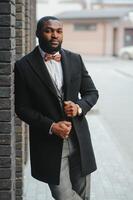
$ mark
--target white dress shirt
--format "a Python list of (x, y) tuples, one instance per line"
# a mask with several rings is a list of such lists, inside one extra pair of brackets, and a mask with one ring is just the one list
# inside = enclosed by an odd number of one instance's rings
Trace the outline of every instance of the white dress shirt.
[[(46, 66), (51, 78), (54, 82), (59, 91), (62, 93), (63, 79), (63, 73), (62, 69), (61, 62), (58, 62), (52, 59), (48, 61), (45, 61), (44, 59), (45, 53), (40, 47), (39, 45), (39, 50)], [(52, 131), (51, 130), (54, 123), (53, 123), (50, 128), (49, 133), (50, 134), (52, 134)], [(56, 54), (59, 54), (59, 52), (56, 52)]]
[[(52, 79), (56, 85), (59, 91), (63, 90), (62, 89), (63, 83), (63, 73), (62, 69), (61, 62), (58, 62), (52, 59), (48, 61), (45, 61), (44, 59), (45, 64), (50, 75)], [(39, 45), (39, 50), (43, 58), (44, 58), (45, 54), (45, 53), (40, 47)], [(59, 52), (55, 52), (57, 53), (53, 55), (59, 54)]]

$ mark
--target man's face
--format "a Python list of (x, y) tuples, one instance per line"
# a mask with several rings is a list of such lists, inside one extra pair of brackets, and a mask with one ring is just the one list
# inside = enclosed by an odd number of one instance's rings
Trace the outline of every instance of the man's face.
[(60, 50), (61, 48), (61, 46), (63, 38), (63, 26), (61, 22), (56, 20), (47, 20), (49, 21), (45, 22), (42, 28), (41, 32), (39, 36), (39, 44), (42, 49), (46, 52), (50, 53), (54, 53)]

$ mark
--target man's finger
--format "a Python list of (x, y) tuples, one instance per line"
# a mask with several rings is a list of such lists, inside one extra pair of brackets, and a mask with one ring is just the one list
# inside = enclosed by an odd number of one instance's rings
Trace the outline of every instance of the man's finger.
[(64, 121), (64, 124), (69, 127), (70, 126), (72, 126), (72, 123), (67, 121)]

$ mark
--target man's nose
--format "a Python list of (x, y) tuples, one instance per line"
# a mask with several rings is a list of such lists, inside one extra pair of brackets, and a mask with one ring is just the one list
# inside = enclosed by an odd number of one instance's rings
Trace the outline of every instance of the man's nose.
[(52, 37), (55, 38), (59, 37), (58, 36), (58, 33), (55, 31), (52, 32)]

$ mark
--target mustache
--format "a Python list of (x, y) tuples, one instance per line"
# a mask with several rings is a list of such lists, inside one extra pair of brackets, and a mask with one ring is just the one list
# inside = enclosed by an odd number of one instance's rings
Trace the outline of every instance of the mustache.
[(59, 42), (57, 43), (62, 44), (62, 41), (61, 41), (57, 39), (52, 39), (48, 41), (43, 38), (39, 38), (40, 43), (41, 43), (47, 46), (48, 45), (49, 45), (53, 42)]
[(61, 42), (57, 39), (53, 39), (49, 40), (49, 42), (56, 41)]

